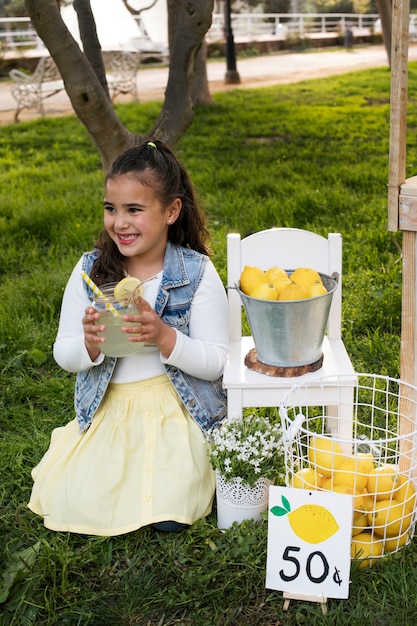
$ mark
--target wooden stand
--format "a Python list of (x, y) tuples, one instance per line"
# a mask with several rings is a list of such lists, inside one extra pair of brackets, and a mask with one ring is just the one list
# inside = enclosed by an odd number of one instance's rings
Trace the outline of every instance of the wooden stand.
[(287, 592), (283, 592), (283, 597), (285, 600), (283, 607), (283, 610), (286, 611), (288, 610), (291, 599), (298, 600), (314, 602), (321, 604), (322, 612), (323, 614), (327, 614), (327, 598), (320, 596), (308, 595), (298, 594), (294, 594)]
[(308, 373), (317, 371), (322, 367), (323, 361), (323, 355), (315, 362), (311, 364), (291, 367), (279, 367), (265, 364), (259, 361), (257, 357), (256, 348), (252, 348), (247, 354), (244, 361), (246, 367), (257, 372), (268, 376), (288, 378), (301, 376)]

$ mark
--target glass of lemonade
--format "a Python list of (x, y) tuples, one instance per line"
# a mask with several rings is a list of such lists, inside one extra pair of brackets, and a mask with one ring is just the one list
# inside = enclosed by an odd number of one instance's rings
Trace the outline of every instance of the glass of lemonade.
[[(137, 323), (122, 321), (122, 315), (136, 315), (141, 313), (133, 299), (131, 301), (121, 302), (114, 299), (114, 289), (118, 283), (110, 283), (100, 286), (100, 290), (104, 296), (94, 295), (92, 307), (100, 313), (100, 319), (95, 323), (99, 325), (105, 325), (106, 330), (98, 335), (105, 337), (105, 342), (100, 344), (101, 351), (104, 355), (118, 357), (127, 356), (141, 351), (145, 342), (131, 342), (127, 340), (133, 335), (121, 331), (121, 326), (138, 326)], [(109, 308), (109, 304), (119, 312), (120, 316), (116, 317)]]

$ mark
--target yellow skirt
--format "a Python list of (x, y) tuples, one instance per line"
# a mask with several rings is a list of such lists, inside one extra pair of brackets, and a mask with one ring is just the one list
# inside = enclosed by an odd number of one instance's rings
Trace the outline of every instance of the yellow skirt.
[(110, 384), (89, 429), (81, 434), (76, 420), (54, 430), (49, 449), (32, 472), (34, 484), (28, 506), (35, 513), (43, 516), (45, 526), (52, 530), (104, 536), (113, 536), (133, 531), (149, 524), (169, 520), (189, 524), (209, 514), (212, 507), (215, 485), (215, 476), (210, 464), (202, 431), (192, 419), (180, 401), (167, 376), (163, 375), (144, 381), (125, 384)]

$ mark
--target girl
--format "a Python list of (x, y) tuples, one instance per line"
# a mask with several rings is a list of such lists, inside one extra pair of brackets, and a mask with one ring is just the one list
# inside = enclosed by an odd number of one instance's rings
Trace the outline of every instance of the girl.
[[(123, 534), (150, 524), (161, 530), (178, 530), (209, 514), (212, 506), (215, 483), (205, 444), (205, 435), (226, 416), (226, 400), (221, 381), (228, 350), (227, 303), (224, 287), (208, 255), (208, 233), (188, 175), (169, 148), (155, 140), (130, 149), (117, 158), (105, 180), (104, 227), (95, 250), (84, 254), (75, 267), (65, 289), (53, 357), (64, 370), (76, 373), (75, 403), (76, 419), (53, 431), (49, 449), (32, 473), (34, 484), (28, 508), (44, 518), (45, 527), (53, 530), (105, 536)], [(137, 298), (141, 314), (124, 316), (123, 321), (135, 323), (122, 328), (132, 342), (145, 342), (145, 349), (126, 357), (105, 357), (100, 349), (105, 339), (100, 335), (105, 329), (99, 313), (91, 306), (92, 292), (81, 276), (84, 270), (98, 286), (132, 276), (143, 281), (144, 295)]]

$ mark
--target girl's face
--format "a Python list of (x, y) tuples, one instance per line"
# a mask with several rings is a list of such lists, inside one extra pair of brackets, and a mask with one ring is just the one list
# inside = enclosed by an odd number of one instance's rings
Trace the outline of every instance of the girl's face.
[(171, 205), (164, 207), (157, 198), (152, 188), (141, 184), (133, 175), (125, 174), (107, 181), (105, 189), (104, 208), (104, 227), (110, 237), (116, 244), (121, 254), (129, 258), (140, 257), (142, 261), (154, 262), (158, 260), (163, 261), (168, 235), (169, 225), (175, 222), (181, 209), (181, 200), (177, 198)]

